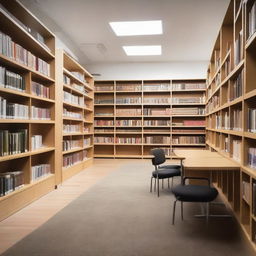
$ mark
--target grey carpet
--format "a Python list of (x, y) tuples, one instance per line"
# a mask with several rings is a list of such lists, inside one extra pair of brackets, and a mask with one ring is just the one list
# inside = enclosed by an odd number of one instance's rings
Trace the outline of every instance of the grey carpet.
[[(175, 226), (171, 226), (171, 217), (173, 197), (166, 189), (162, 191), (159, 198), (154, 194), (149, 193), (149, 183), (152, 167), (141, 162), (133, 163), (126, 165), (119, 170), (111, 174), (67, 206), (53, 217), (46, 223), (2, 254), (4, 256), (78, 256), (184, 256), (196, 256), (200, 255), (213, 256), (247, 256), (256, 255), (241, 232), (239, 227), (234, 219), (211, 219), (207, 227), (205, 220), (193, 218), (193, 214), (198, 213), (200, 207), (195, 204), (184, 204), (184, 219), (183, 223), (180, 218), (180, 208), (177, 204), (176, 222)], [(222, 211), (219, 207), (213, 211)]]

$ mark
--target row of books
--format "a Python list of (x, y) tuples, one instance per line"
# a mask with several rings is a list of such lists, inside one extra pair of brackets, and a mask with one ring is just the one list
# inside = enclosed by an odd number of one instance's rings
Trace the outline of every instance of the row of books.
[(97, 104), (114, 104), (114, 99), (112, 98), (109, 99), (105, 98), (95, 98), (94, 103)]
[(63, 124), (63, 132), (66, 133), (80, 133), (81, 131), (81, 127), (80, 125), (70, 124)]
[(48, 175), (51, 173), (51, 168), (50, 164), (40, 164), (38, 165), (32, 166), (31, 171), (31, 180), (32, 182), (38, 180), (38, 179)]
[(116, 104), (140, 104), (142, 99), (140, 98), (142, 97), (131, 97), (129, 98), (116, 98)]
[(22, 171), (13, 171), (9, 172), (4, 172), (0, 173), (0, 196), (4, 196), (24, 186), (24, 176)]
[(120, 144), (140, 144), (142, 142), (142, 138), (140, 137), (116, 137), (115, 139), (115, 143)]
[(86, 146), (90, 146), (92, 143), (91, 137), (87, 137), (89, 138), (84, 138), (83, 142), (84, 148)]
[(235, 65), (238, 65), (243, 58), (243, 30), (241, 30), (238, 35), (236, 39), (235, 38), (234, 53), (234, 61)]
[(174, 137), (173, 135), (172, 139), (172, 143), (175, 144), (204, 144), (205, 142), (205, 136), (176, 136)]
[(235, 80), (233, 84), (231, 84), (230, 89), (230, 101), (231, 101), (241, 96), (242, 96), (243, 92), (243, 76), (244, 72), (243, 71), (240, 73), (239, 74)]
[(179, 134), (184, 133), (195, 134), (199, 133), (198, 134), (204, 133), (204, 130), (200, 129), (176, 129), (178, 128), (172, 130), (172, 132), (173, 134), (177, 133)]
[[(215, 128), (218, 129), (225, 129), (229, 130), (230, 128), (230, 119), (228, 111), (227, 113), (226, 111), (223, 115), (219, 114), (218, 113), (215, 117)], [(211, 126), (212, 128), (213, 123), (209, 125)], [(212, 119), (211, 119), (212, 121), (214, 120)]]
[(47, 98), (49, 99), (50, 97), (50, 88), (46, 86), (45, 86), (42, 84), (32, 81), (31, 86), (31, 88), (32, 94), (40, 97)]
[(97, 126), (114, 126), (114, 120), (100, 120), (96, 119), (95, 121), (94, 119), (94, 125)]
[(256, 169), (256, 148), (254, 147), (249, 147), (248, 150), (248, 165), (252, 168)]
[(114, 143), (114, 137), (100, 136), (94, 136), (94, 143)]
[(215, 77), (215, 88), (216, 88), (220, 85), (221, 81), (221, 75), (219, 71)]
[(168, 120), (162, 120), (156, 119), (158, 120), (144, 120), (144, 126), (170, 126), (170, 121)]
[(79, 96), (74, 95), (68, 92), (64, 91), (63, 94), (63, 101), (67, 103), (73, 104), (81, 106), (84, 106), (84, 98)]
[(62, 149), (63, 151), (67, 151), (75, 148), (81, 147), (81, 144), (79, 140), (63, 140), (63, 144)]
[(27, 152), (28, 148), (27, 144), (28, 140), (28, 130), (26, 129), (21, 129), (14, 132), (12, 132), (8, 130), (0, 130), (0, 156), (5, 156), (9, 155), (22, 153)]
[(29, 107), (26, 105), (15, 103), (11, 103), (9, 102), (4, 98), (0, 96), (0, 118), (5, 119), (28, 119), (29, 117)]
[(24, 92), (26, 87), (25, 82), (25, 78), (19, 74), (11, 71), (7, 69), (4, 67), (0, 66), (0, 87), (12, 89), (19, 91)]
[(244, 181), (242, 181), (242, 196), (245, 201), (249, 204), (250, 204), (250, 182)]
[(73, 118), (82, 119), (82, 115), (83, 114), (79, 113), (72, 111), (67, 110), (69, 109), (63, 108), (63, 117), (69, 117)]
[(204, 115), (205, 113), (205, 108), (202, 108), (196, 107), (194, 108), (173, 108), (170, 110), (170, 114), (175, 115)]
[(96, 133), (113, 133), (114, 131), (114, 129), (110, 128), (112, 129), (99, 128), (95, 128), (94, 131)]
[(63, 83), (67, 85), (70, 85), (71, 84), (71, 80), (70, 77), (66, 76), (68, 75), (63, 74)]
[(170, 89), (170, 84), (160, 83), (158, 84), (146, 84), (143, 86), (143, 90), (146, 91), (169, 91)]
[(249, 34), (248, 36), (250, 37), (255, 33), (256, 29), (256, 2), (254, 2), (250, 10), (249, 9), (248, 17), (249, 15), (248, 20), (248, 30)]
[(79, 80), (83, 82), (83, 83), (86, 82), (87, 82), (85, 78), (84, 74), (81, 73), (77, 71), (71, 71), (71, 74)]
[(160, 97), (156, 98), (155, 96), (155, 98), (153, 97), (149, 98), (151, 97), (144, 97), (143, 102), (145, 104), (170, 104), (170, 98), (164, 97)]
[(206, 121), (204, 120), (185, 120), (177, 121), (173, 120), (172, 122), (172, 126), (185, 126), (183, 127), (196, 126), (201, 127), (206, 125)]
[(51, 110), (48, 108), (43, 108), (32, 106), (31, 107), (31, 117), (32, 119), (41, 120), (50, 120), (51, 118)]
[(63, 158), (63, 167), (66, 168), (74, 165), (88, 158), (88, 151), (86, 150), (84, 150), (82, 151), (70, 154), (64, 155)]
[(44, 147), (43, 142), (43, 136), (41, 135), (33, 135), (31, 138), (31, 148), (32, 150), (36, 150), (41, 148)]
[(131, 108), (127, 109), (116, 109), (116, 115), (119, 116), (125, 116), (123, 115), (130, 116), (135, 116), (140, 115), (142, 114), (142, 110), (138, 108)]
[(149, 144), (170, 144), (170, 137), (168, 136), (145, 136), (144, 139), (144, 143)]
[(224, 68), (223, 75), (225, 79), (230, 73), (231, 71), (231, 66), (230, 55), (229, 56), (226, 60), (224, 64)]
[(140, 120), (134, 120), (131, 119), (127, 120), (116, 120), (116, 121), (115, 125), (118, 126), (140, 126), (142, 125), (142, 121)]
[(129, 85), (116, 85), (116, 91), (141, 91), (142, 88), (141, 85), (137, 84), (131, 84), (133, 85), (127, 84)]
[(179, 103), (180, 104), (198, 103), (205, 103), (205, 97), (172, 97), (171, 99), (171, 103), (174, 104), (174, 103), (177, 104)]
[(254, 133), (256, 133), (256, 108), (249, 108), (248, 111), (248, 124), (247, 122), (248, 127), (248, 131)]
[(230, 125), (232, 130), (237, 131), (242, 131), (242, 110), (240, 109), (235, 109), (230, 113), (231, 115), (231, 121), (230, 119), (231, 124)]
[(220, 99), (219, 95), (214, 95), (209, 101), (207, 105), (206, 106), (206, 112), (209, 113), (216, 109), (216, 108), (220, 107)]
[(114, 91), (114, 86), (112, 85), (95, 85), (94, 89), (96, 90), (94, 91)]
[(233, 159), (239, 162), (240, 162), (241, 158), (241, 140), (233, 140), (233, 145), (232, 150), (233, 148), (233, 153), (232, 155)]
[(143, 111), (143, 115), (146, 115), (151, 116), (149, 115), (156, 116), (154, 115), (158, 116), (157, 115), (161, 116), (165, 115), (169, 116), (171, 113), (171, 109), (169, 108), (144, 108)]
[(203, 89), (202, 90), (206, 89), (206, 84), (204, 83), (173, 83), (172, 85), (172, 89), (173, 91), (188, 90), (194, 90), (201, 89), (199, 90)]
[(230, 147), (229, 140), (228, 136), (225, 136), (224, 139), (224, 147), (223, 148), (224, 152), (228, 153), (230, 151)]
[(12, 41), (11, 37), (1, 32), (0, 33), (0, 54), (7, 56), (8, 58), (13, 59), (19, 63), (28, 67), (43, 74), (47, 76), (50, 76), (50, 66), (48, 63), (32, 54), (32, 53), (13, 41)]

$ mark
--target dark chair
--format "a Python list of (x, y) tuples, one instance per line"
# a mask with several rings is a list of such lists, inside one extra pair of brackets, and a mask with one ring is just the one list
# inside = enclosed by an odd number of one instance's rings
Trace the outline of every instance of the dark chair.
[(173, 165), (161, 166), (166, 160), (164, 150), (160, 148), (158, 148), (151, 150), (151, 152), (154, 157), (152, 159), (152, 163), (155, 167), (155, 171), (152, 172), (152, 174), (150, 186), (150, 192), (152, 192), (152, 184), (153, 178), (155, 181), (155, 187), (157, 182), (157, 193), (159, 197), (159, 180), (162, 180), (162, 188), (163, 186), (163, 181), (164, 179), (168, 179), (168, 187), (170, 187), (169, 184), (169, 178), (172, 178), (172, 185), (173, 183), (173, 177), (177, 176), (181, 176), (181, 165)]
[[(173, 209), (173, 215), (172, 224), (174, 224), (175, 216), (176, 201), (180, 201), (181, 203), (181, 217), (183, 221), (183, 202), (195, 202), (206, 203), (206, 214), (205, 216), (208, 223), (209, 213), (209, 203), (214, 200), (215, 200), (218, 195), (218, 190), (213, 187), (210, 186), (210, 181), (208, 178), (196, 177), (184, 177), (181, 185), (175, 186), (172, 190), (173, 193), (176, 199), (174, 202)], [(206, 180), (208, 183), (208, 185), (195, 185), (189, 184), (187, 185), (185, 184), (187, 179), (202, 180)]]

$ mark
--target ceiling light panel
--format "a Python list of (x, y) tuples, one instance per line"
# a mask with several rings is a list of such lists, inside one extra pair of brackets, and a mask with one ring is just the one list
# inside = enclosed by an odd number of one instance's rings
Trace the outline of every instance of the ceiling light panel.
[(161, 45), (148, 45), (146, 46), (123, 46), (123, 48), (127, 56), (144, 56), (161, 55), (162, 53), (162, 49)]
[(115, 22), (111, 22), (109, 23), (111, 27), (117, 36), (130, 36), (149, 35), (158, 35), (163, 33), (162, 26), (162, 21), (160, 20), (156, 20), (152, 21), (139, 21)]

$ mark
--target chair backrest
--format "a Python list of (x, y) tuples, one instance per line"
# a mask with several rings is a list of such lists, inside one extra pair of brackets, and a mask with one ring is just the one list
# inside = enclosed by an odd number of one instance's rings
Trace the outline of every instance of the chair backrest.
[(152, 159), (152, 164), (155, 166), (157, 166), (164, 163), (166, 160), (164, 150), (160, 148), (154, 148), (156, 149), (152, 149), (151, 152), (151, 154), (155, 157), (153, 158)]

